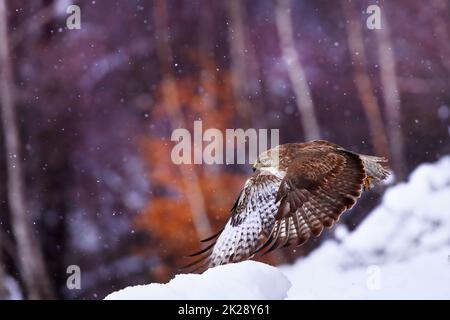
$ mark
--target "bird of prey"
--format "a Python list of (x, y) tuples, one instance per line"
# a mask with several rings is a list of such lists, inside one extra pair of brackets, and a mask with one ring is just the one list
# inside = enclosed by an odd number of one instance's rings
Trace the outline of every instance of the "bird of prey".
[(385, 158), (359, 154), (345, 149), (335, 144), (322, 140), (316, 140), (311, 142), (283, 144), (259, 154), (253, 166), (254, 173), (245, 183), (231, 210), (231, 216), (223, 229), (217, 234), (202, 242), (213, 241), (208, 247), (190, 256), (200, 256), (200, 258), (185, 267), (197, 266), (196, 270), (224, 264), (237, 262), (252, 258), (256, 253), (264, 249), (268, 252), (280, 247), (303, 245), (310, 237), (318, 237), (325, 228), (331, 228), (338, 221), (341, 214), (352, 207), (360, 196), (363, 189), (367, 189), (375, 182), (386, 179), (389, 174)]

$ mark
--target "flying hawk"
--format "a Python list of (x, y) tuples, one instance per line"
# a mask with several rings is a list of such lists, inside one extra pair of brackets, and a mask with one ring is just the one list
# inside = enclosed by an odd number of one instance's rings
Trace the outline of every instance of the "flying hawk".
[(311, 237), (318, 237), (325, 227), (330, 229), (339, 219), (340, 215), (354, 205), (362, 190), (370, 187), (373, 181), (382, 181), (390, 174), (385, 164), (386, 159), (374, 156), (362, 155), (345, 149), (335, 144), (320, 139), (311, 142), (283, 144), (260, 154), (253, 166), (254, 173), (246, 182), (231, 210), (231, 217), (222, 231), (202, 242), (213, 241), (209, 246), (191, 256), (200, 256), (200, 258), (185, 267), (197, 265), (197, 269), (237, 262), (252, 258), (258, 252), (266, 248), (266, 253), (278, 248), (293, 245), (298, 246), (303, 244)]

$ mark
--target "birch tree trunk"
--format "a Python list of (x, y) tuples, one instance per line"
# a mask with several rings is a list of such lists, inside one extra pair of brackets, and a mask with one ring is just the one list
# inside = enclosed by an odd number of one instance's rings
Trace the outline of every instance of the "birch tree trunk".
[(0, 300), (4, 300), (8, 298), (9, 294), (9, 292), (7, 288), (6, 287), (6, 274), (5, 269), (3, 263), (2, 249), (3, 249), (1, 245), (2, 241), (2, 236), (0, 232)]
[(215, 63), (214, 58), (214, 40), (213, 36), (214, 32), (214, 14), (215, 12), (214, 3), (205, 0), (201, 7), (199, 29), (199, 51), (201, 55), (201, 66), (202, 68), (200, 76), (200, 80), (202, 88), (207, 88), (206, 93), (202, 95), (202, 107), (204, 107), (206, 111), (214, 110), (217, 105), (217, 81), (215, 71), (216, 67), (212, 65)]
[(375, 153), (379, 156), (389, 157), (389, 149), (384, 125), (380, 110), (380, 107), (375, 96), (371, 80), (367, 71), (367, 62), (363, 40), (362, 28), (360, 24), (364, 23), (357, 18), (354, 3), (350, 1), (341, 1), (344, 14), (348, 21), (346, 25), (348, 38), (348, 44), (353, 64), (353, 69), (354, 81), (366, 115), (369, 126), (369, 130)]
[(403, 180), (405, 177), (404, 140), (401, 122), (401, 107), (400, 92), (397, 79), (396, 65), (393, 45), (391, 39), (389, 25), (385, 15), (381, 14), (382, 28), (376, 31), (378, 42), (378, 53), (380, 64), (380, 71), (383, 97), (386, 110), (387, 124), (387, 131), (390, 142), (390, 153), (392, 157), (392, 166), (398, 180)]
[(20, 273), (28, 295), (29, 299), (44, 299), (52, 297), (51, 289), (45, 267), (42, 253), (37, 240), (34, 235), (28, 209), (26, 203), (20, 141), (14, 104), (13, 89), (13, 80), (12, 69), (9, 50), (6, 5), (4, 0), (0, 0), (0, 101), (2, 114), (3, 132), (6, 154), (7, 178), (7, 193), (13, 232), (17, 243), (18, 259)]
[[(168, 30), (168, 14), (165, 0), (155, 0), (154, 15), (156, 38), (156, 45), (157, 53), (163, 75), (162, 83), (163, 93), (163, 99), (169, 119), (170, 124), (172, 131), (175, 127), (174, 123), (186, 128), (183, 115), (180, 110), (180, 103), (178, 95), (177, 83), (174, 77), (172, 51), (170, 46)], [(205, 202), (195, 165), (180, 165), (179, 169), (185, 186), (186, 194), (195, 227), (199, 238), (204, 238), (211, 235), (212, 231), (206, 210)], [(203, 146), (194, 146), (194, 148), (200, 148)]]
[(289, 0), (276, 0), (275, 11), (276, 25), (280, 42), (282, 55), (287, 67), (288, 74), (296, 99), (297, 107), (300, 113), (304, 134), (306, 140), (320, 139), (320, 131), (310, 90), (303, 67), (300, 61), (299, 56), (295, 48), (291, 15), (291, 10)]
[[(440, 53), (440, 57), (443, 65), (448, 73), (450, 74), (450, 45), (449, 41), (450, 37), (447, 28), (447, 22), (441, 15), (437, 14), (432, 14), (435, 12), (431, 12), (434, 32), (437, 39), (436, 43), (438, 47)], [(447, 13), (447, 18), (450, 9), (448, 5), (448, 1), (442, 0), (433, 0), (431, 3), (431, 8), (439, 12), (445, 13)]]
[(237, 112), (247, 125), (251, 116), (250, 110), (251, 106), (247, 100), (247, 89), (248, 83), (247, 74), (246, 51), (246, 43), (243, 19), (242, 4), (240, 0), (230, 0), (227, 2), (230, 19), (230, 25), (228, 29), (228, 36), (230, 48), (231, 64), (231, 81), (235, 98), (237, 102)]

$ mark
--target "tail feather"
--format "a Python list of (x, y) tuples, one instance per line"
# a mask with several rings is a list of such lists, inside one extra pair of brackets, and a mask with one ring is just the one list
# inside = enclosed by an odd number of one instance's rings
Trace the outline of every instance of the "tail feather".
[(229, 221), (217, 241), (211, 253), (210, 260), (210, 267), (218, 265), (241, 261), (248, 259), (252, 256), (257, 245), (260, 239), (261, 227), (257, 221), (247, 221), (237, 226), (233, 226), (230, 221)]

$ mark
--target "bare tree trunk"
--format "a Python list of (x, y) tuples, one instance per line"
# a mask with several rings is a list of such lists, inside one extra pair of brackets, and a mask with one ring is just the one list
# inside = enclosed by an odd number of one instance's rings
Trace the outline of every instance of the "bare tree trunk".
[(291, 9), (289, 0), (276, 0), (275, 10), (276, 24), (281, 45), (282, 54), (287, 67), (288, 74), (291, 82), (296, 99), (297, 106), (300, 113), (305, 137), (306, 140), (320, 139), (320, 131), (310, 90), (305, 73), (294, 45), (293, 26), (292, 28)]
[(215, 73), (215, 68), (211, 65), (215, 63), (214, 58), (214, 41), (213, 37), (214, 27), (214, 3), (210, 1), (202, 2), (200, 15), (199, 42), (199, 49), (201, 56), (201, 65), (202, 69), (200, 75), (201, 86), (206, 89), (204, 94), (202, 96), (202, 106), (207, 110), (214, 110), (217, 105), (217, 81)]
[(2, 236), (0, 232), (0, 300), (4, 300), (8, 298), (9, 296), (9, 292), (6, 286), (6, 274), (3, 263), (2, 248), (1, 244), (2, 242)]
[(7, 22), (6, 5), (4, 0), (0, 0), (0, 87), (3, 127), (3, 131), (5, 142), (7, 173), (7, 186), (8, 202), (10, 209), (13, 232), (17, 242), (18, 257), (21, 276), (26, 287), (29, 298), (32, 299), (52, 298), (51, 289), (45, 267), (42, 253), (37, 240), (33, 234), (32, 225), (30, 221), (29, 212), (26, 205), (26, 198), (24, 188), (24, 178), (22, 169), (20, 140), (17, 126), (16, 113), (12, 92), (13, 76), (9, 53)]
[[(158, 58), (163, 72), (163, 100), (168, 114), (171, 127), (173, 129), (175, 123), (186, 128), (184, 118), (180, 110), (180, 104), (178, 94), (177, 84), (173, 74), (173, 57), (169, 42), (168, 27), (168, 14), (165, 0), (155, 0), (154, 15), (156, 38), (156, 45)], [(188, 201), (193, 218), (194, 224), (199, 238), (204, 238), (212, 233), (211, 227), (206, 210), (204, 197), (200, 187), (198, 175), (194, 165), (180, 165), (179, 167), (183, 182), (186, 187), (186, 197)], [(194, 146), (194, 148), (199, 148), (202, 146)]]
[(376, 31), (378, 40), (378, 52), (380, 64), (381, 81), (383, 92), (383, 96), (386, 110), (387, 122), (387, 131), (390, 142), (390, 153), (392, 157), (392, 166), (398, 180), (402, 181), (405, 177), (404, 141), (401, 123), (401, 105), (399, 88), (397, 80), (394, 50), (391, 40), (388, 21), (387, 22), (386, 15), (382, 14), (382, 29)]
[[(200, 84), (203, 89), (201, 104), (206, 113), (216, 110), (218, 103), (218, 79), (216, 75), (216, 69), (217, 67), (215, 59), (214, 48), (215, 20), (215, 3), (211, 1), (203, 1), (201, 3), (199, 29), (199, 40), (200, 64), (201, 68), (200, 75)], [(202, 169), (207, 174), (218, 174), (220, 170), (217, 166), (207, 166)]]
[(228, 35), (230, 47), (231, 63), (231, 80), (235, 98), (238, 104), (238, 113), (247, 125), (250, 121), (251, 113), (251, 106), (248, 100), (249, 93), (248, 64), (246, 43), (247, 43), (245, 27), (244, 26), (244, 11), (242, 1), (238, 0), (230, 0), (227, 2), (230, 19), (230, 26), (228, 30)]
[[(450, 46), (449, 41), (450, 37), (447, 28), (447, 22), (439, 15), (433, 14), (433, 12), (431, 13), (434, 31), (437, 39), (436, 43), (438, 46), (442, 63), (446, 69), (447, 73), (450, 73)], [(448, 1), (440, 0), (433, 0), (430, 8), (434, 9), (447, 14), (450, 9), (448, 6)]]
[(344, 14), (348, 21), (347, 26), (348, 41), (349, 49), (353, 63), (354, 81), (364, 109), (369, 125), (369, 129), (374, 148), (377, 155), (389, 157), (389, 152), (388, 143), (379, 105), (375, 96), (372, 84), (366, 68), (367, 64), (363, 39), (361, 23), (356, 16), (356, 10), (352, 1), (341, 1)]

